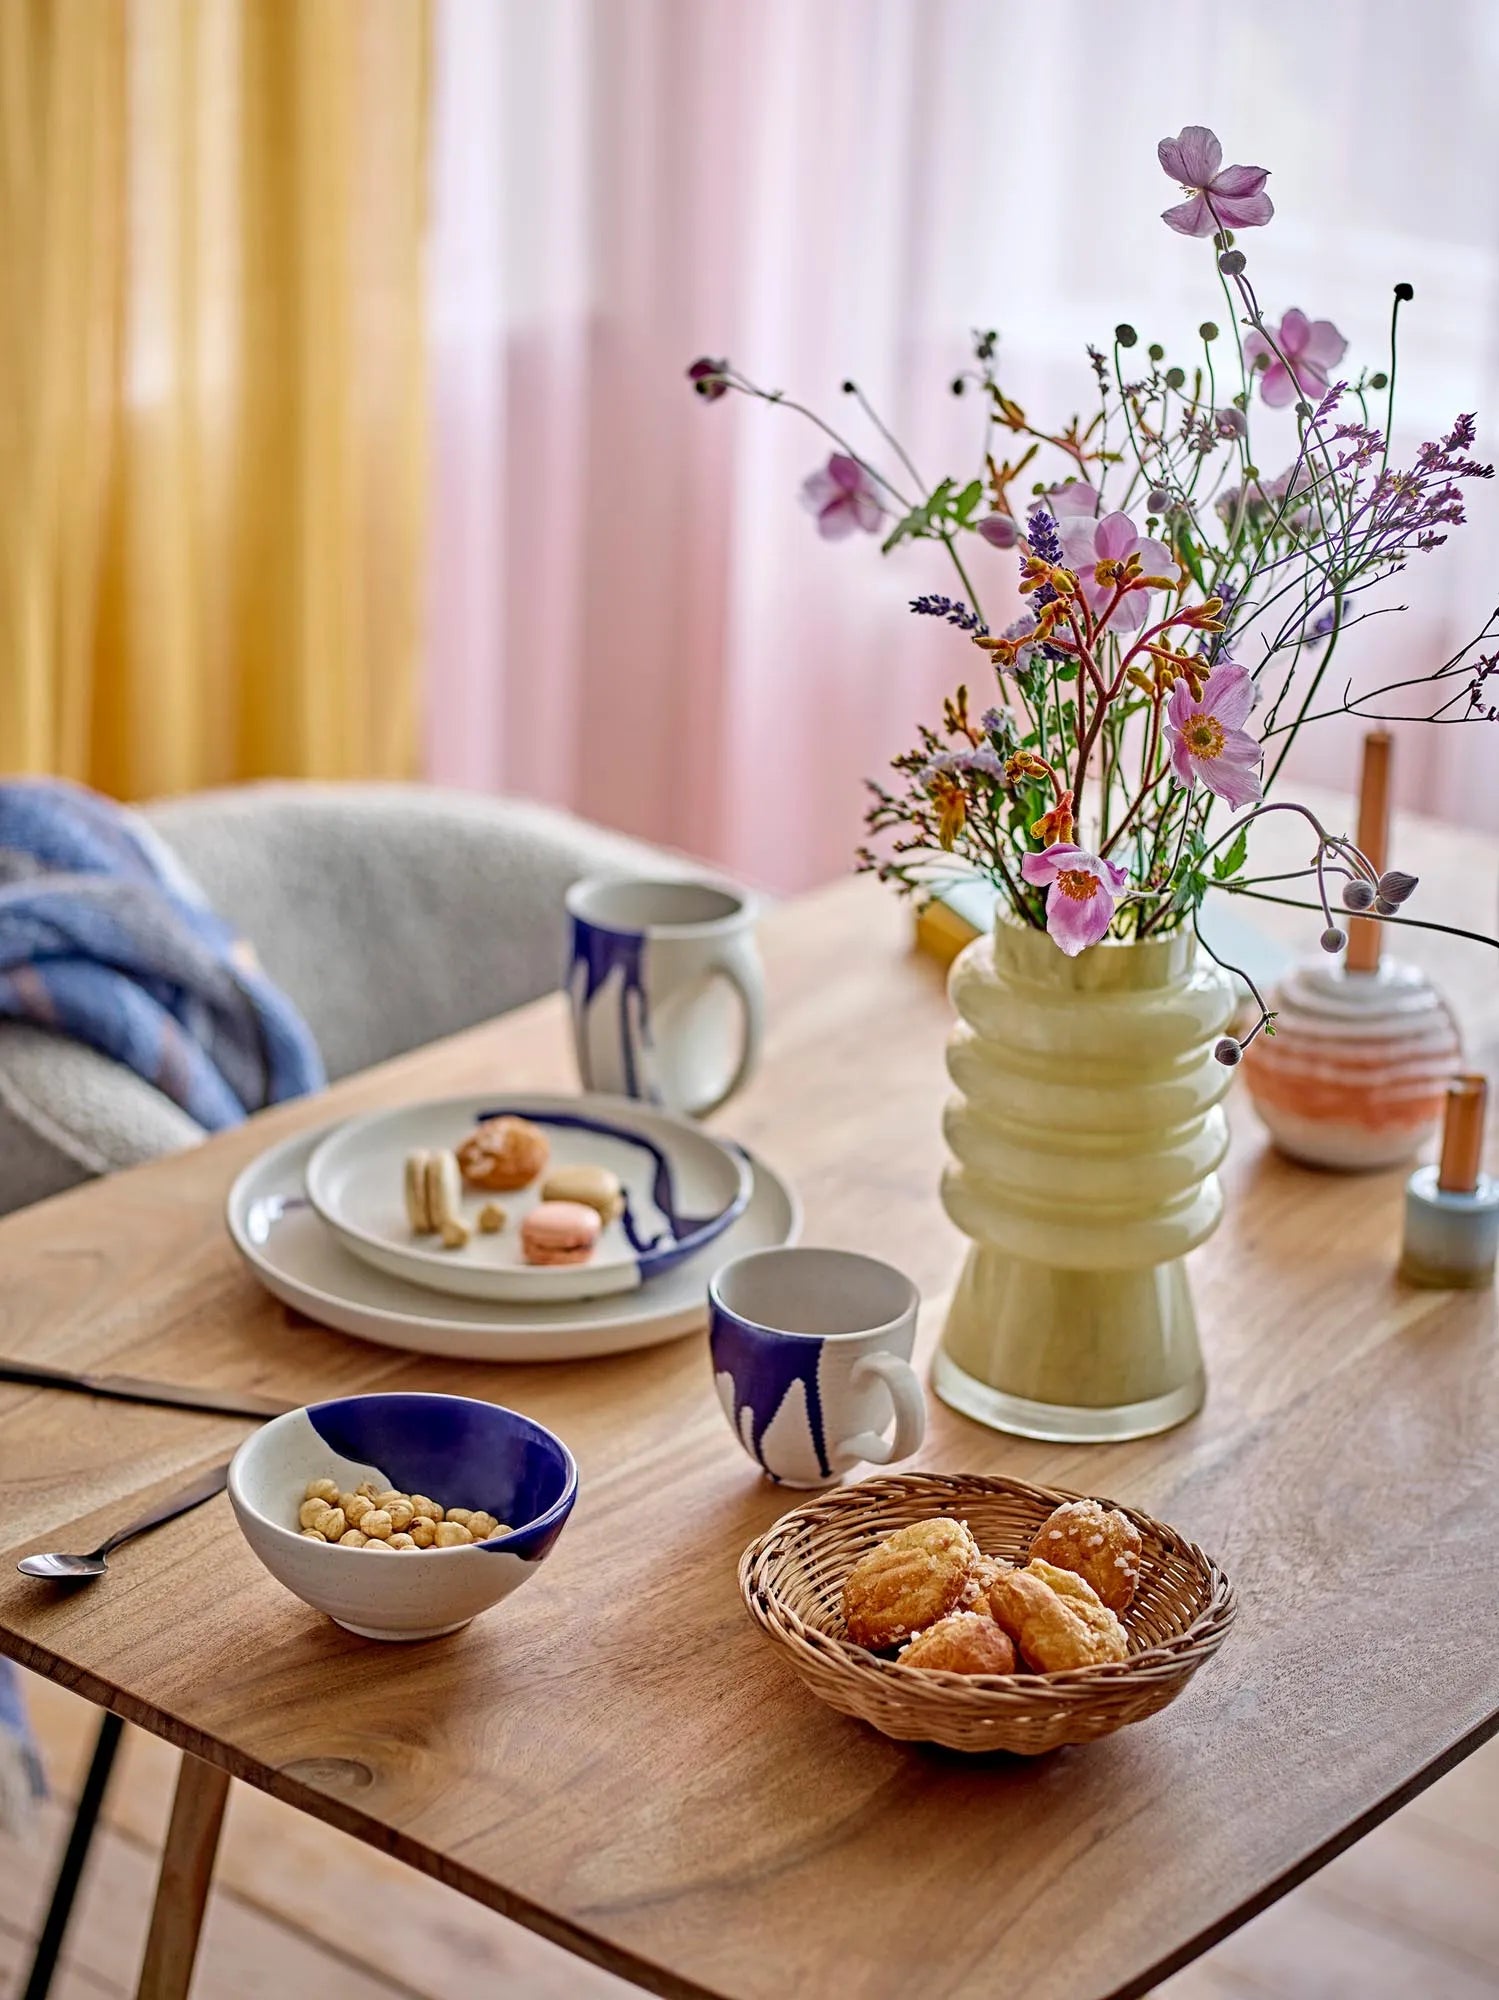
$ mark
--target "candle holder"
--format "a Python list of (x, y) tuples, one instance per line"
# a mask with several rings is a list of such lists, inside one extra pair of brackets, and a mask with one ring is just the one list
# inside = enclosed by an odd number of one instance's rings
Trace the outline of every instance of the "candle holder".
[(1480, 1171), (1487, 1083), (1481, 1075), (1459, 1075), (1447, 1086), (1440, 1162), (1416, 1169), (1407, 1186), (1403, 1244), (1398, 1276), (1411, 1285), (1434, 1288), (1477, 1289), (1493, 1284), (1499, 1244), (1499, 1182)]
[(1246, 1051), (1243, 1067), (1249, 1096), (1278, 1149), (1298, 1162), (1338, 1171), (1366, 1171), (1404, 1163), (1433, 1137), (1441, 1121), (1446, 1083), (1461, 1060), (1460, 1033), (1446, 1004), (1418, 968), (1385, 959), (1373, 972), (1358, 972), (1335, 960), (1298, 965), (1270, 1000), (1276, 1015), (1274, 1036), (1260, 1035)]

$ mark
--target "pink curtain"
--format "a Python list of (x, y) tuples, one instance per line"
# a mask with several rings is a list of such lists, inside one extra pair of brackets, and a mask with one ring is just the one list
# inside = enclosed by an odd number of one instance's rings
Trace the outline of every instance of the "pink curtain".
[[(1373, 366), (1383, 352), (1390, 283), (1405, 277), (1418, 291), (1403, 359), (1409, 444), (1468, 407), (1499, 415), (1493, 184), (1499, 44), (1482, 0), (1426, 14), (1419, 37), (1401, 3), (1138, 6), (1128, 18), (1095, 4), (1024, 6), (953, 0), (438, 0), (431, 313), (436, 487), (430, 589), (428, 765), (441, 781), (532, 795), (703, 854), (766, 884), (799, 887), (844, 869), (860, 835), (861, 785), (962, 677), (982, 686), (985, 662), (956, 634), (906, 613), (911, 595), (956, 587), (940, 553), (820, 543), (795, 494), (828, 446), (793, 413), (692, 397), (682, 372), (695, 354), (728, 355), (759, 381), (810, 401), (871, 446), (839, 384), (854, 375), (931, 478), (973, 465), (977, 411), (946, 393), (973, 325), (999, 325), (1008, 385), (1028, 406), (1065, 413), (1088, 394), (1084, 343), (1128, 316), (1145, 336), (1185, 343), (1209, 309), (1201, 251), (1155, 221), (1172, 193), (1154, 161), (1155, 138), (1192, 120), (1216, 125), (1230, 153), (1272, 166), (1280, 216), (1252, 245), (1263, 296), (1335, 319)], [(1474, 525), (1410, 584), (1411, 617), (1375, 620), (1343, 643), (1360, 679), (1449, 646), (1497, 601), (1493, 494), (1484, 493)], [(1405, 800), (1499, 826), (1499, 729), (1405, 732), (1398, 779)], [(1360, 731), (1340, 722), (1300, 757), (1323, 780), (1349, 776)], [(1013, 597), (1013, 557), (975, 554), (991, 622)]]

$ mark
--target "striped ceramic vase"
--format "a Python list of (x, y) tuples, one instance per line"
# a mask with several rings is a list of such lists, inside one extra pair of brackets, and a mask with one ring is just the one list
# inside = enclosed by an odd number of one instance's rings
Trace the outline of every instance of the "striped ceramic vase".
[(995, 1428), (1051, 1439), (1102, 1440), (1145, 1435), (1183, 1421), (1201, 1404), (1205, 1380), (1183, 1256), (1211, 1233), (1222, 1211), (1216, 1169), (1228, 1145), (1221, 1098), (1232, 1074), (1211, 1056), (1233, 1007), (1227, 976), (1197, 953), (1191, 933), (1137, 943), (1106, 942), (1068, 959), (1044, 933), (1001, 918), (993, 937), (977, 940), (954, 962), (950, 990), (961, 1020), (949, 1041), (948, 1068), (958, 1093), (946, 1108), (945, 1131), (954, 1158), (942, 1185), (946, 1211), (972, 1241), (934, 1366), (933, 1386), (945, 1401)]
[(1322, 960), (1293, 970), (1269, 1003), (1277, 1010), (1276, 1035), (1256, 1038), (1243, 1064), (1249, 1094), (1278, 1149), (1296, 1161), (1341, 1171), (1363, 1171), (1396, 1165), (1412, 1158), (1440, 1125), (1446, 1081), (1461, 1064), (1461, 1038), (1445, 1003), (1417, 968), (1386, 959), (1375, 972), (1348, 971), (1340, 960)]

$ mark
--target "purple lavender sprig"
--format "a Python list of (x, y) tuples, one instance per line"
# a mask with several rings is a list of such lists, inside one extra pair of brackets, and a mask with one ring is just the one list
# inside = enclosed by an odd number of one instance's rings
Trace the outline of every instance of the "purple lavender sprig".
[(939, 594), (930, 594), (911, 599), (909, 609), (917, 615), (942, 618), (949, 624), (963, 631), (983, 636), (988, 634), (988, 626), (975, 611), (971, 610), (962, 600), (954, 600)]

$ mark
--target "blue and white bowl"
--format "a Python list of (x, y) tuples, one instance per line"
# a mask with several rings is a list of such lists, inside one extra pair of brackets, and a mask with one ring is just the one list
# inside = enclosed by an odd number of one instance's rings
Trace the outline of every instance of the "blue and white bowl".
[[(529, 1578), (556, 1544), (577, 1497), (578, 1471), (568, 1447), (542, 1425), (512, 1410), (477, 1400), (438, 1394), (388, 1393), (329, 1400), (279, 1416), (248, 1437), (231, 1462), (228, 1485), (235, 1516), (252, 1549), (272, 1575), (298, 1597), (362, 1638), (415, 1641), (452, 1632), (505, 1598)], [(309, 1540), (298, 1531), (298, 1513), (308, 1482), (330, 1476), (346, 1491), (367, 1480), (456, 1506), (489, 1512), (511, 1529), (482, 1543), (398, 1554), (392, 1562), (365, 1556), (363, 1549)]]

